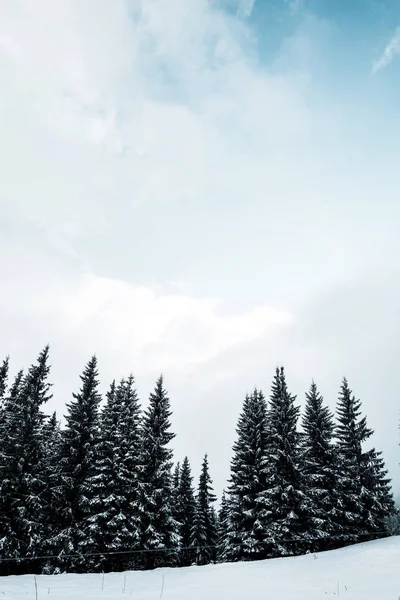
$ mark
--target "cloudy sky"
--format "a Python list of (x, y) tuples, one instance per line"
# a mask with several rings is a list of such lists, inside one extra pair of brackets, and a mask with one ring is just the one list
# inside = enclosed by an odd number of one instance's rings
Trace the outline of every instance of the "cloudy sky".
[(46, 342), (51, 344), (55, 396), (51, 407), (63, 414), (65, 403), (80, 384), (78, 375), (93, 351), (98, 355), (103, 391), (112, 379), (133, 371), (144, 404), (158, 374), (163, 371), (173, 406), (176, 458), (188, 454), (197, 473), (203, 452), (208, 451), (216, 489), (220, 492), (227, 478), (235, 425), (244, 395), (256, 385), (268, 392), (276, 364), (286, 366), (289, 387), (301, 403), (313, 377), (330, 405), (334, 408), (341, 379), (346, 374), (375, 431), (374, 444), (383, 450), (400, 498), (398, 417), (400, 408), (400, 205), (399, 201), (400, 123), (400, 2), (391, 0), (123, 0), (2, 0), (0, 6), (0, 282), (0, 354), (11, 354), (13, 372), (32, 361)]

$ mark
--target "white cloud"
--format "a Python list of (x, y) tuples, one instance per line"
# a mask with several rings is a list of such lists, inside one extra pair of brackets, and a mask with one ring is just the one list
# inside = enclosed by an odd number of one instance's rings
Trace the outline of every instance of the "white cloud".
[(107, 230), (116, 204), (201, 201), (205, 194), (215, 199), (221, 196), (221, 188), (238, 189), (257, 184), (246, 170), (231, 170), (232, 163), (250, 162), (257, 168), (276, 161), (270, 144), (302, 138), (308, 133), (311, 118), (301, 98), (288, 79), (268, 76), (251, 65), (247, 52), (251, 44), (250, 33), (240, 20), (211, 7), (207, 0), (176, 0), (166, 3), (143, 0), (133, 5), (123, 0), (76, 3), (40, 0), (34, 5), (24, 0), (17, 5), (6, 0), (1, 4), (0, 37), (2, 41), (0, 64), (7, 77), (0, 100), (2, 140), (0, 158), (3, 166), (2, 193), (10, 209), (65, 237), (72, 228), (76, 233)]
[[(277, 327), (291, 323), (294, 316), (285, 311), (262, 306), (244, 314), (224, 315), (223, 301), (215, 298), (197, 298), (187, 295), (158, 290), (83, 273), (77, 277), (61, 277), (52, 270), (40, 268), (37, 264), (31, 276), (24, 273), (23, 281), (14, 275), (3, 279), (2, 294), (0, 301), (2, 328), (3, 332), (8, 329), (8, 322), (16, 312), (21, 318), (47, 325), (44, 330), (51, 331), (52, 340), (57, 344), (57, 340), (70, 339), (79, 340), (80, 352), (83, 356), (88, 356), (96, 350), (107, 354), (111, 340), (114, 355), (113, 365), (123, 362), (128, 370), (134, 367), (142, 374), (166, 369), (175, 371), (209, 362), (228, 348), (245, 344), (274, 332)], [(18, 339), (20, 344), (24, 344), (24, 335)], [(12, 307), (8, 301), (13, 298)], [(117, 347), (119, 357), (114, 351)]]
[(400, 54), (400, 27), (398, 27), (395, 32), (395, 33), (385, 48), (384, 51), (378, 60), (374, 63), (372, 68), (372, 72), (375, 73), (384, 68), (388, 66), (396, 56)]

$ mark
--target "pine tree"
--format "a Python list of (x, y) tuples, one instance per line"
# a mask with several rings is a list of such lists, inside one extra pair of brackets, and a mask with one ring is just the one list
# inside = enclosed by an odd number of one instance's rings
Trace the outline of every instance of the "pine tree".
[[(141, 428), (142, 414), (133, 374), (121, 383), (123, 390), (122, 396), (119, 452), (120, 456), (120, 468), (119, 472), (123, 501), (121, 509), (126, 519), (126, 527), (120, 541), (125, 552), (129, 550), (136, 550), (140, 547), (141, 535), (141, 516), (139, 508), (142, 461), (142, 432)], [(125, 554), (123, 559), (120, 563), (125, 570), (131, 570), (139, 566), (138, 554)]]
[(196, 500), (196, 506), (192, 536), (192, 541), (191, 545), (196, 547), (196, 556), (195, 560), (197, 565), (204, 565), (215, 561), (217, 552), (217, 530), (216, 517), (213, 505), (216, 500), (216, 498), (213, 492), (212, 481), (209, 472), (208, 458), (206, 454), (203, 460), (199, 481)]
[(343, 541), (348, 542), (366, 540), (368, 535), (383, 531), (385, 518), (393, 511), (393, 501), (390, 489), (390, 484), (381, 454), (373, 448), (365, 451), (363, 445), (373, 434), (373, 430), (368, 427), (366, 417), (361, 415), (361, 402), (356, 399), (345, 378), (341, 386), (337, 408), (337, 417), (338, 423), (336, 431), (339, 461), (339, 486), (338, 511), (343, 532), (342, 537)]
[(108, 565), (113, 562), (113, 555), (98, 555), (102, 552), (121, 551), (121, 541), (120, 536), (124, 528), (123, 518), (120, 512), (122, 501), (119, 478), (119, 452), (120, 438), (119, 425), (121, 418), (121, 399), (116, 387), (115, 381), (113, 381), (106, 395), (106, 403), (100, 417), (100, 428), (97, 443), (96, 451), (91, 469), (91, 474), (87, 480), (86, 486), (91, 509), (85, 515), (82, 527), (86, 534), (80, 544), (80, 550), (89, 556), (86, 561), (86, 568), (92, 571), (102, 570), (109, 571)]
[(302, 461), (307, 495), (310, 501), (309, 523), (308, 527), (310, 535), (314, 538), (313, 545), (313, 551), (328, 549), (331, 544), (331, 539), (337, 532), (337, 516), (335, 510), (336, 505), (335, 492), (337, 473), (336, 454), (333, 442), (334, 426), (333, 416), (328, 407), (324, 406), (323, 399), (318, 390), (316, 384), (312, 382), (310, 389), (306, 396), (306, 405), (302, 422), (304, 431), (302, 438)]
[[(2, 444), (0, 450), (0, 558), (4, 560), (9, 554), (11, 548), (13, 552), (12, 559), (20, 555), (17, 545), (17, 541), (13, 540), (13, 514), (15, 510), (13, 499), (16, 496), (18, 484), (18, 478), (17, 465), (14, 454), (14, 443), (17, 433), (17, 426), (19, 418), (20, 407), (18, 401), (23, 375), (22, 369), (17, 375), (14, 382), (5, 398), (0, 423)], [(0, 562), (0, 575), (7, 575), (18, 571), (14, 562)]]
[(246, 397), (238, 423), (237, 430), (238, 437), (233, 447), (234, 454), (231, 463), (231, 472), (229, 490), (229, 518), (225, 543), (225, 560), (254, 560), (258, 558), (265, 558), (265, 546), (263, 542), (265, 536), (266, 520), (266, 513), (263, 500), (263, 493), (265, 489), (265, 475), (264, 464), (266, 448), (266, 403), (263, 393), (255, 389), (252, 395)]
[(279, 556), (302, 553), (310, 546), (304, 541), (307, 536), (307, 498), (304, 492), (304, 483), (300, 464), (300, 435), (296, 428), (299, 415), (299, 408), (294, 405), (295, 399), (288, 391), (283, 367), (276, 369), (276, 373), (273, 381), (267, 418), (267, 427), (268, 439), (265, 463), (266, 483), (266, 490), (262, 495), (269, 522), (266, 534), (273, 539), (271, 554), (275, 556)]
[[(44, 516), (44, 531), (43, 556), (54, 556), (57, 551), (58, 522), (60, 510), (63, 505), (64, 499), (62, 495), (59, 460), (61, 441), (61, 433), (60, 424), (58, 421), (55, 411), (51, 416), (47, 418), (43, 426), (43, 440), (44, 462), (43, 479), (45, 483), (44, 494), (45, 515)], [(46, 574), (56, 573), (59, 569), (55, 560), (44, 561), (42, 572)]]
[(9, 365), (9, 357), (6, 357), (2, 364), (0, 368), (0, 434), (3, 438), (3, 430), (5, 419), (5, 408), (4, 404), (8, 381)]
[[(81, 376), (82, 385), (79, 393), (73, 395), (73, 401), (67, 405), (66, 425), (63, 436), (60, 465), (64, 503), (60, 512), (60, 530), (57, 541), (60, 555), (79, 553), (86, 544), (88, 532), (86, 526), (88, 517), (92, 514), (91, 499), (92, 495), (91, 482), (94, 472), (98, 449), (99, 439), (99, 420), (98, 409), (101, 398), (98, 389), (98, 379), (97, 360), (94, 355), (86, 366)], [(62, 563), (66, 569), (84, 570), (85, 566), (84, 560), (65, 559)]]
[[(179, 530), (181, 523), (181, 515), (182, 511), (180, 505), (179, 489), (180, 483), (180, 475), (181, 467), (178, 461), (175, 466), (173, 471), (172, 482), (172, 487), (171, 491), (172, 497), (171, 499), (172, 513), (173, 518), (177, 521)], [(179, 543), (181, 546), (181, 541)]]
[(367, 427), (366, 418), (361, 416), (361, 403), (355, 398), (345, 377), (341, 386), (337, 408), (337, 423), (336, 431), (339, 467), (338, 475), (338, 495), (337, 510), (341, 527), (342, 541), (347, 542), (356, 541), (366, 532), (362, 516), (362, 508), (360, 498), (362, 488), (361, 479), (362, 444), (371, 437), (373, 431)]
[(364, 520), (372, 537), (376, 537), (372, 534), (378, 535), (380, 538), (385, 530), (385, 524), (388, 518), (395, 513), (395, 506), (391, 486), (391, 482), (381, 453), (373, 448), (364, 454), (361, 473), (362, 489), (361, 498), (363, 505), (363, 514)]
[(31, 560), (23, 562), (23, 557), (33, 557), (42, 555), (44, 539), (45, 508), (44, 504), (45, 486), (43, 475), (45, 467), (44, 460), (43, 428), (45, 416), (41, 408), (51, 397), (48, 379), (50, 368), (48, 364), (49, 349), (47, 345), (39, 355), (36, 363), (30, 367), (25, 377), (19, 373), (4, 403), (3, 446), (0, 458), (1, 496), (1, 509), (0, 528), (1, 550), (3, 555), (21, 559), (20, 563), (14, 563), (9, 566), (9, 572), (27, 572), (40, 570), (40, 561)]
[(228, 536), (229, 516), (229, 506), (225, 491), (223, 491), (220, 508), (218, 515), (217, 530), (217, 558), (220, 563), (226, 560), (227, 554), (227, 540)]
[(179, 524), (179, 529), (180, 543), (181, 547), (179, 557), (179, 566), (188, 566), (192, 565), (195, 559), (194, 551), (191, 547), (192, 539), (192, 531), (194, 523), (196, 508), (196, 503), (190, 464), (186, 456), (183, 461), (179, 476), (179, 483), (177, 501), (178, 513), (177, 511), (176, 519)]
[(8, 377), (9, 367), (9, 357), (6, 357), (0, 367), (0, 402), (3, 401), (7, 388)]
[(114, 571), (132, 567), (134, 560), (130, 554), (124, 554), (137, 549), (139, 537), (139, 528), (137, 511), (138, 459), (140, 438), (139, 426), (140, 410), (132, 375), (126, 380), (122, 380), (118, 386), (113, 382), (107, 395), (107, 401), (101, 416), (100, 438), (94, 471), (89, 483), (91, 491), (91, 513), (86, 520), (85, 529), (89, 532), (82, 547), (89, 554), (107, 553), (90, 559), (90, 566), (92, 570)]
[(171, 472), (173, 452), (168, 445), (175, 436), (170, 430), (170, 402), (161, 377), (157, 381), (154, 392), (150, 394), (149, 406), (144, 413), (142, 431), (143, 431), (141, 464), (142, 462), (140, 506), (141, 532), (141, 547), (144, 551), (141, 556), (141, 564), (143, 568), (151, 569), (161, 566), (173, 566), (177, 560), (179, 542), (178, 525), (173, 517), (171, 504), (172, 490)]

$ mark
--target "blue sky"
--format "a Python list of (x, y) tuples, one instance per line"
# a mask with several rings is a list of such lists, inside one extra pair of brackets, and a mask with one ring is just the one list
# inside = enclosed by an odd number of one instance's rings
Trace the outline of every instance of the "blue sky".
[[(218, 492), (226, 481), (235, 425), (245, 393), (257, 385), (267, 391), (276, 365), (286, 364), (289, 384), (301, 402), (313, 376), (333, 408), (342, 375), (346, 374), (376, 430), (375, 444), (384, 450), (399, 494), (398, 401), (397, 357), (400, 351), (399, 204), (399, 143), (400, 5), (382, 0), (255, 0), (167, 0), (56, 0), (4, 0), (0, 5), (0, 69), (3, 90), (0, 99), (0, 247), (5, 257), (0, 266), (3, 293), (0, 298), (1, 354), (10, 353), (14, 370), (31, 361), (45, 342), (51, 344), (56, 392), (53, 405), (62, 414), (84, 364), (93, 351), (98, 353), (103, 390), (111, 379), (134, 371), (143, 401), (162, 370), (173, 401), (177, 459), (187, 452), (195, 466), (208, 450)], [(210, 423), (210, 410), (219, 416)]]

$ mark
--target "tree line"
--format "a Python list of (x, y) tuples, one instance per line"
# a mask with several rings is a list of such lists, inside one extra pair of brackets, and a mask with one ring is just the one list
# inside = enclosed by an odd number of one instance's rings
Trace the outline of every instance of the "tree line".
[(238, 422), (229, 480), (218, 510), (206, 454), (203, 461), (198, 484), (195, 488), (189, 458), (175, 464), (172, 449), (171, 406), (162, 375), (157, 381), (145, 410), (141, 408), (133, 375), (112, 383), (103, 400), (100, 394), (97, 360), (93, 355), (82, 372), (80, 389), (66, 406), (65, 424), (61, 427), (55, 413), (48, 417), (43, 408), (51, 396), (49, 349), (47, 345), (26, 373), (21, 369), (10, 383), (8, 357), (0, 367), (0, 574), (109, 571), (176, 566), (202, 565), (219, 561), (252, 560), (324, 550), (384, 535), (385, 523), (397, 519), (389, 480), (381, 453), (364, 445), (373, 433), (345, 378), (341, 385), (335, 419), (313, 382), (309, 390), (302, 417), (294, 397), (288, 390), (283, 366), (275, 370), (269, 402), (258, 388), (246, 396)]

